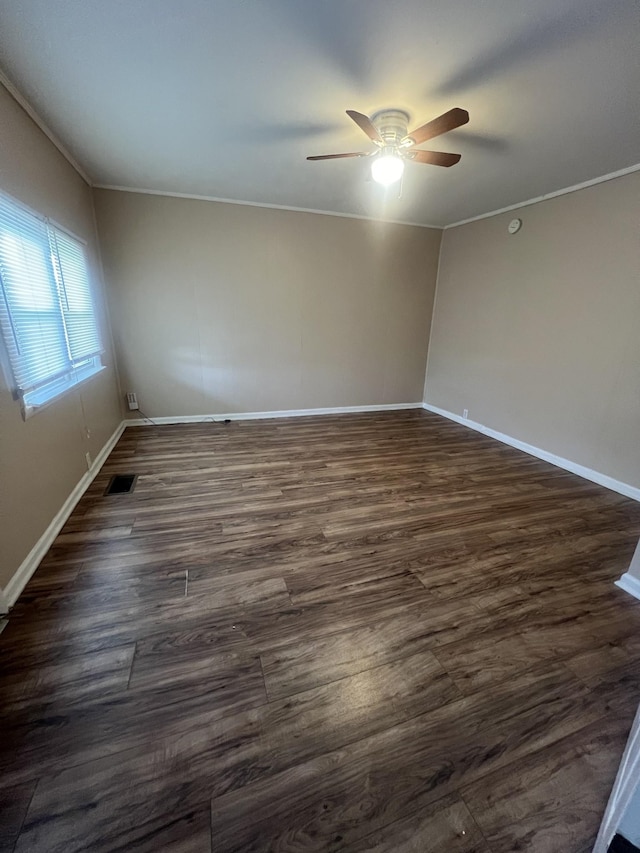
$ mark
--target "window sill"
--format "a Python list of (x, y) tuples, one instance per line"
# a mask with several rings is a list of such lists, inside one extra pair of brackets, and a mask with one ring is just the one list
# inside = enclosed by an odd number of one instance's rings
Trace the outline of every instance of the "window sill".
[(76, 389), (106, 369), (106, 365), (100, 365), (84, 371), (76, 378), (56, 393), (41, 402), (31, 402), (29, 403), (21, 402), (21, 409), (23, 420), (27, 420), (56, 402), (73, 390)]

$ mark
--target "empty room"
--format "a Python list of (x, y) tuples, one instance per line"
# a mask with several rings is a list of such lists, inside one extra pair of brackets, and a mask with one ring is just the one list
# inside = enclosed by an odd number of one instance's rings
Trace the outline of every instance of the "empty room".
[(0, 851), (47, 853), (303, 853), (631, 853), (640, 850), (640, 65), (640, 8), (635, 0), (182, 0), (0, 0)]

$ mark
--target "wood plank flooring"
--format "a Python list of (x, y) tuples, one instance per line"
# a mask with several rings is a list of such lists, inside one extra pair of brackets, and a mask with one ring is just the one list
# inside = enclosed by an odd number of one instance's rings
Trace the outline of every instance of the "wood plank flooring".
[[(592, 846), (640, 695), (640, 604), (612, 584), (627, 567), (640, 532), (640, 505), (425, 411), (408, 411), (234, 423), (128, 428), (23, 593), (0, 637), (0, 851), (133, 851), (195, 853), (338, 851), (388, 853), (587, 853)], [(102, 495), (115, 472), (140, 475), (132, 495)]]

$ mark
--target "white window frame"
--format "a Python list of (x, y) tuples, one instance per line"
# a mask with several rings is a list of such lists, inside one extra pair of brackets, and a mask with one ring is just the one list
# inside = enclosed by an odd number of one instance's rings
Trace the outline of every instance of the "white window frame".
[[(65, 330), (67, 369), (63, 374), (53, 374), (36, 388), (21, 389), (16, 378), (16, 366), (12, 357), (12, 349), (6, 341), (11, 334), (14, 342), (13, 351), (18, 343), (13, 328), (15, 318), (2, 281), (2, 272), (0, 268), (0, 298), (4, 314), (0, 318), (0, 339), (2, 343), (2, 365), (15, 400), (19, 401), (22, 415), (25, 420), (60, 399), (70, 391), (106, 369), (101, 357), (104, 352), (101, 344), (96, 352), (84, 358), (73, 358), (70, 347), (64, 310), (60, 298), (56, 303), (56, 311)], [(51, 254), (51, 269), (58, 293), (64, 293), (64, 285), (61, 279), (61, 266), (57, 252), (56, 235), (69, 237), (81, 249), (93, 322), (99, 340), (102, 338), (89, 261), (86, 250), (87, 242), (63, 226), (29, 207), (7, 193), (0, 191), (0, 199), (43, 223), (49, 235), (49, 250)]]

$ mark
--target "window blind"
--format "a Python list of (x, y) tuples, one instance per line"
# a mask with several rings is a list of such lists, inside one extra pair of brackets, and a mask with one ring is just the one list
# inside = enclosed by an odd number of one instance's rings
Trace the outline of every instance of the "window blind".
[(89, 279), (84, 254), (84, 246), (59, 229), (53, 228), (51, 232), (53, 240), (53, 255), (59, 278), (63, 319), (66, 330), (70, 357), (74, 362), (98, 354), (101, 350), (101, 344), (92, 304)]
[(91, 298), (90, 283), (83, 244), (49, 222), (0, 194), (0, 324), (9, 357), (17, 391), (27, 405), (39, 405), (79, 381), (79, 373), (92, 367), (100, 369), (94, 358), (101, 352), (100, 337)]

